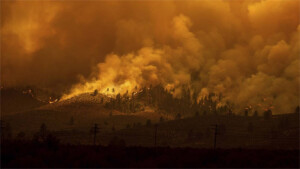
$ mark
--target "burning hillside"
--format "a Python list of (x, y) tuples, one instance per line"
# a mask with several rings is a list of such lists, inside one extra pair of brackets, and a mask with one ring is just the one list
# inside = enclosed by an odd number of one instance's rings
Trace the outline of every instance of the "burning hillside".
[[(0, 1), (5, 10), (1, 11), (2, 20), (1, 35), (2, 44), (1, 51), (1, 82), (6, 86), (33, 85), (48, 89), (60, 94), (63, 100), (85, 93), (97, 91), (105, 95), (115, 95), (135, 92), (135, 88), (140, 88), (160, 85), (171, 93), (174, 98), (183, 98), (183, 91), (189, 89), (191, 95), (197, 97), (198, 102), (202, 98), (209, 97), (209, 93), (213, 93), (217, 96), (222, 96), (219, 105), (226, 105), (229, 101), (233, 106), (234, 111), (239, 111), (251, 106), (253, 109), (272, 109), (275, 114), (292, 112), (299, 103), (299, 30), (299, 6), (298, 1), (277, 0), (253, 1), (245, 0), (241, 1), (166, 1), (159, 3), (154, 1), (132, 2), (123, 1), (63, 2), (46, 2)], [(50, 98), (51, 104), (56, 99)]]

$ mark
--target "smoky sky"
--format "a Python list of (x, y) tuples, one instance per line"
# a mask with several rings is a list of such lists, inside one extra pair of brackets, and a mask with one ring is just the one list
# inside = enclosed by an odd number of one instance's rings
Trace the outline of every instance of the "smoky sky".
[(179, 96), (182, 86), (189, 86), (192, 92), (197, 92), (200, 98), (210, 92), (221, 93), (224, 97), (224, 102), (229, 101), (234, 103), (238, 109), (250, 106), (260, 110), (267, 108), (273, 108), (275, 113), (287, 113), (293, 110), (299, 103), (299, 30), (299, 0), (247, 0), (243, 1), (227, 0), (173, 1), (166, 1), (1, 1), (1, 86), (18, 86), (31, 85), (49, 89), (61, 94), (66, 98), (85, 92), (97, 89), (104, 90), (109, 87), (115, 87), (117, 92), (122, 92), (151, 84), (161, 84), (167, 89), (174, 89), (174, 97)]

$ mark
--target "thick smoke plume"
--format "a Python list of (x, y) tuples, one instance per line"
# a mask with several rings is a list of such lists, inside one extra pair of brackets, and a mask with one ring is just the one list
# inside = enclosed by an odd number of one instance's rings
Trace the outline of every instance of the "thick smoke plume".
[(1, 1), (1, 85), (9, 86), (34, 85), (50, 89), (62, 94), (64, 99), (86, 92), (91, 92), (97, 89), (103, 93), (112, 92), (112, 87), (118, 94), (133, 90), (136, 86), (140, 87), (161, 84), (167, 89), (172, 90), (175, 97), (180, 97), (181, 87), (189, 87), (194, 92), (199, 93), (199, 98), (204, 96), (211, 92), (222, 94), (224, 103), (228, 101), (233, 103), (235, 108), (239, 110), (250, 106), (260, 111), (271, 107), (274, 113), (291, 113), (299, 103), (300, 69), (299, 52), (299, 35), (300, 31), (299, 20), (299, 1), (295, 0), (235, 1), (202, 1), (145, 1), (141, 2), (133, 1), (91, 1), (85, 2), (71, 1), (55, 2), (43, 1), (39, 2), (9, 1)]

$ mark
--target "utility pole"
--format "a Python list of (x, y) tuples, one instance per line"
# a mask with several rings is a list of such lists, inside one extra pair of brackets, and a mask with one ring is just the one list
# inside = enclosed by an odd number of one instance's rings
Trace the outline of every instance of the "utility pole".
[(92, 131), (94, 136), (94, 141), (93, 139), (94, 146), (96, 143), (96, 135), (99, 131), (98, 123), (97, 125), (95, 122), (94, 127), (92, 127)]
[(154, 145), (156, 148), (157, 140), (157, 130), (158, 126), (159, 125), (155, 124), (155, 128), (154, 139)]
[(214, 128), (215, 129), (214, 138), (214, 149), (216, 149), (217, 138), (218, 130), (218, 125), (216, 124)]

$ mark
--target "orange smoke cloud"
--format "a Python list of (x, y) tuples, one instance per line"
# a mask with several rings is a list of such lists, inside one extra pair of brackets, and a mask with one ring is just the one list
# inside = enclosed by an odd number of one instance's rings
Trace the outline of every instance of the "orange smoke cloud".
[[(289, 113), (299, 104), (299, 83), (300, 77), (299, 66), (299, 2), (282, 0), (274, 1), (269, 0), (261, 1), (254, 0), (234, 1), (202, 1), (167, 1), (159, 2), (153, 1), (133, 2), (129, 1), (49, 2), (0, 1), (3, 8), (1, 12), (1, 44), (1, 81), (5, 86), (35, 85), (51, 89), (63, 94), (64, 99), (86, 92), (91, 92), (96, 89), (105, 93), (107, 88), (114, 88), (116, 94), (134, 90), (135, 86), (139, 87), (160, 84), (169, 89), (174, 89), (174, 96), (180, 96), (181, 86), (189, 86), (191, 90), (199, 92), (199, 98), (211, 92), (224, 95), (222, 102), (232, 101), (235, 108), (240, 110), (252, 104), (252, 109), (260, 109), (267, 106), (274, 106), (274, 113)], [(261, 98), (267, 98), (269, 102), (263, 103)]]

